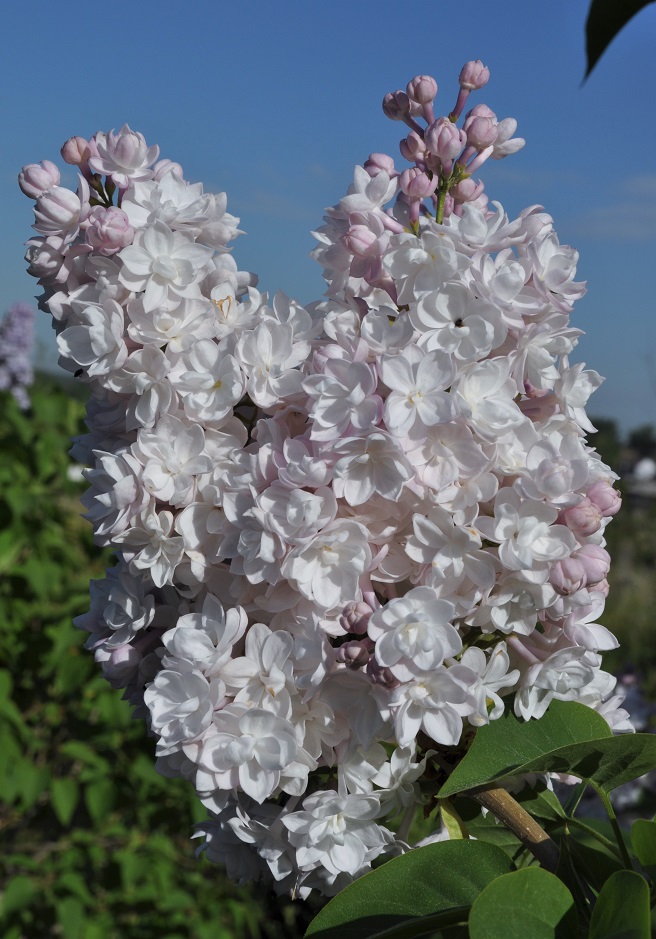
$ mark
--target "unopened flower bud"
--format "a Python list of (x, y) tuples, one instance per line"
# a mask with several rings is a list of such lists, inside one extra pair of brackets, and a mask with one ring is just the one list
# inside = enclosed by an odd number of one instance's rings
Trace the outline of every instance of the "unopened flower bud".
[(399, 181), (402, 192), (412, 200), (421, 200), (430, 196), (435, 192), (439, 180), (434, 175), (431, 179), (428, 174), (417, 168), (413, 167), (402, 172)]
[(476, 117), (485, 117), (490, 119), (496, 123), (497, 121), (497, 117), (494, 111), (490, 107), (483, 103), (479, 103), (472, 108), (467, 114), (463, 127), (466, 131), (468, 126)]
[(599, 480), (590, 487), (587, 493), (587, 497), (598, 507), (601, 512), (603, 517), (612, 517), (619, 511), (622, 501), (620, 493), (604, 480)]
[(583, 564), (571, 557), (557, 561), (552, 565), (549, 576), (550, 583), (559, 594), (563, 596), (568, 596), (575, 593), (587, 584), (586, 573)]
[(494, 145), (497, 135), (497, 129), (496, 125), (490, 117), (475, 117), (466, 127), (467, 142), (469, 146), (473, 146), (479, 152), (489, 147)]
[(572, 556), (584, 567), (587, 585), (593, 585), (598, 583), (606, 578), (610, 569), (611, 559), (607, 551), (599, 545), (589, 544), (585, 544)]
[(482, 182), (476, 183), (473, 179), (469, 178), (463, 180), (450, 190), (451, 195), (456, 203), (470, 202), (476, 199), (482, 192), (484, 187)]
[(89, 215), (89, 222), (86, 234), (87, 242), (103, 255), (109, 256), (133, 243), (135, 233), (134, 229), (130, 224), (127, 214), (120, 208), (113, 206), (107, 208), (98, 206), (92, 209)]
[(63, 145), (61, 149), (61, 155), (65, 162), (71, 165), (79, 166), (87, 163), (91, 153), (91, 151), (88, 140), (80, 136), (75, 136), (68, 139)]
[(460, 87), (469, 91), (481, 89), (488, 81), (490, 76), (489, 69), (483, 65), (482, 60), (470, 60), (462, 68), (458, 79)]
[(420, 162), (424, 160), (426, 149), (425, 143), (421, 136), (414, 131), (411, 131), (407, 138), (402, 139), (399, 144), (401, 155), (410, 162)]
[(373, 612), (370, 605), (362, 601), (357, 602), (353, 601), (345, 606), (340, 617), (340, 625), (345, 631), (355, 635), (365, 635), (369, 619)]
[(407, 85), (406, 91), (409, 98), (422, 105), (432, 102), (437, 94), (438, 88), (437, 82), (431, 76), (422, 75), (414, 77)]
[(67, 231), (77, 226), (84, 213), (84, 209), (77, 194), (67, 188), (55, 185), (39, 196), (36, 203), (35, 210), (36, 221), (34, 226), (36, 230), (44, 234), (59, 234)]
[(382, 104), (384, 114), (389, 118), (396, 121), (403, 120), (409, 115), (410, 109), (410, 101), (408, 95), (404, 92), (399, 90), (385, 95)]
[(347, 667), (355, 670), (366, 666), (370, 658), (370, 652), (371, 640), (351, 640), (341, 645), (336, 652), (336, 661), (345, 664)]
[(37, 199), (46, 191), (59, 185), (61, 177), (58, 168), (50, 161), (44, 160), (37, 164), (29, 164), (24, 166), (18, 177), (19, 186), (22, 192), (30, 198)]
[(426, 129), (425, 136), (426, 147), (439, 158), (442, 164), (449, 164), (458, 156), (467, 142), (467, 135), (447, 118), (441, 118), (434, 122)]
[(385, 172), (391, 177), (398, 175), (395, 169), (394, 162), (392, 157), (382, 153), (372, 153), (364, 163), (364, 168), (371, 177), (375, 177), (381, 172)]
[(341, 238), (342, 243), (350, 253), (358, 257), (363, 257), (374, 256), (380, 253), (378, 245), (378, 236), (365, 225), (353, 225)]
[(598, 531), (601, 526), (602, 515), (598, 507), (589, 498), (583, 498), (578, 504), (568, 507), (561, 512), (558, 518), (559, 523), (566, 525), (573, 533), (579, 537), (587, 537)]
[(393, 690), (400, 686), (401, 682), (395, 677), (389, 668), (380, 666), (372, 654), (366, 667), (366, 673), (372, 683), (389, 690)]

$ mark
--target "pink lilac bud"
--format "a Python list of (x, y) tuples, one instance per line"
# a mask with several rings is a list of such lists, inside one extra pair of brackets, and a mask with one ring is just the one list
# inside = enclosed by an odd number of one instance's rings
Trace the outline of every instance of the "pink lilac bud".
[(362, 601), (356, 602), (355, 601), (346, 605), (340, 617), (340, 626), (347, 632), (356, 635), (365, 635), (369, 619), (373, 612), (372, 606)]
[(396, 121), (401, 120), (405, 120), (410, 111), (410, 101), (408, 95), (404, 92), (399, 90), (385, 95), (382, 104), (384, 114), (389, 118)]
[(587, 497), (598, 507), (601, 512), (603, 517), (611, 517), (618, 513), (622, 503), (622, 499), (620, 493), (604, 480), (599, 480), (590, 487), (587, 493)]
[(181, 165), (168, 159), (162, 159), (155, 164), (153, 168), (153, 179), (158, 182), (166, 175), (171, 172), (177, 174), (182, 180), (183, 176), (183, 169)]
[(462, 68), (458, 79), (460, 87), (469, 91), (478, 90), (486, 85), (490, 76), (489, 69), (483, 65), (482, 60), (470, 60)]
[(461, 115), (470, 93), (474, 90), (478, 90), (486, 84), (489, 79), (489, 70), (484, 66), (480, 60), (468, 61), (461, 70), (459, 78), (459, 82), (460, 88), (455, 106), (449, 117), (451, 121), (456, 122)]
[(40, 195), (37, 200), (35, 210), (36, 221), (33, 227), (42, 234), (60, 234), (76, 228), (85, 215), (85, 209), (76, 193), (64, 187), (56, 185)]
[(598, 583), (606, 578), (610, 569), (611, 561), (610, 556), (604, 548), (598, 545), (590, 544), (585, 544), (572, 556), (584, 567), (587, 585), (593, 585)]
[(372, 645), (371, 640), (351, 640), (341, 645), (336, 652), (336, 662), (345, 664), (347, 667), (355, 670), (366, 666), (370, 659)]
[(371, 177), (375, 177), (381, 172), (386, 172), (391, 177), (398, 175), (395, 169), (393, 158), (384, 153), (372, 153), (364, 163), (364, 168)]
[(414, 167), (402, 172), (399, 180), (401, 191), (412, 200), (422, 200), (432, 195), (437, 188), (438, 180), (434, 175), (432, 179), (427, 174), (418, 168)]
[(531, 420), (538, 423), (544, 422), (554, 414), (555, 414), (559, 406), (558, 397), (551, 391), (534, 391), (527, 383), (526, 398), (522, 398), (518, 403), (520, 410)]
[(18, 177), (19, 186), (22, 192), (30, 198), (37, 199), (46, 191), (59, 185), (61, 177), (58, 168), (50, 161), (44, 160), (37, 164), (29, 164), (24, 166)]
[(497, 135), (497, 129), (496, 125), (490, 117), (475, 117), (466, 128), (467, 142), (469, 146), (473, 146), (479, 152), (489, 147), (494, 145)]
[(425, 133), (426, 146), (440, 161), (446, 172), (450, 172), (453, 162), (467, 143), (467, 137), (464, 131), (458, 128), (447, 118), (440, 118), (429, 126)]
[(98, 206), (92, 209), (89, 216), (86, 234), (87, 242), (101, 254), (105, 256), (112, 255), (133, 242), (135, 234), (134, 228), (130, 224), (128, 216), (122, 209), (112, 206), (107, 208)]
[(77, 166), (86, 165), (91, 154), (91, 151), (88, 140), (80, 136), (75, 136), (68, 139), (63, 145), (61, 149), (61, 155), (65, 162), (71, 165)]
[(402, 139), (399, 143), (401, 155), (410, 162), (423, 162), (426, 152), (426, 146), (424, 141), (421, 136), (414, 131), (411, 131), (407, 138)]
[(400, 686), (401, 682), (393, 675), (389, 668), (380, 666), (374, 656), (371, 656), (366, 667), (366, 673), (372, 683), (388, 690), (393, 690)]
[(374, 256), (380, 253), (377, 235), (365, 225), (353, 225), (340, 239), (348, 251), (357, 257), (365, 257)]
[(550, 571), (549, 578), (551, 584), (559, 595), (568, 596), (577, 592), (586, 585), (586, 572), (583, 564), (571, 557), (557, 561), (553, 564)]
[(433, 77), (424, 75), (414, 77), (407, 85), (406, 89), (407, 97), (422, 105), (432, 102), (437, 94), (438, 88), (437, 83)]
[(584, 498), (576, 505), (568, 507), (561, 512), (558, 518), (558, 523), (566, 525), (577, 537), (587, 537), (598, 531), (601, 526), (602, 515), (598, 507), (588, 498)]
[(495, 112), (484, 103), (479, 103), (472, 108), (467, 114), (464, 124), (464, 129), (467, 130), (469, 124), (477, 117), (485, 117), (490, 119), (496, 123), (497, 119)]
[(484, 187), (482, 182), (476, 183), (473, 179), (469, 178), (463, 180), (450, 190), (451, 195), (456, 203), (470, 202), (477, 198), (482, 192)]
[(420, 107), (420, 112), (426, 121), (430, 124), (434, 119), (433, 103), (438, 89), (437, 82), (431, 76), (421, 75), (412, 79), (405, 88), (410, 101), (415, 103)]

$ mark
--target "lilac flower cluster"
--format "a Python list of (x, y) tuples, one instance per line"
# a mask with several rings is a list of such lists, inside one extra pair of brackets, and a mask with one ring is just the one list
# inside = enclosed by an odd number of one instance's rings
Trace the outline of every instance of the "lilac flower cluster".
[(31, 305), (20, 301), (10, 306), (0, 324), (0, 391), (10, 391), (21, 410), (27, 410), (30, 405), (28, 390), (34, 379), (32, 362), (34, 338), (34, 310)]
[(74, 445), (90, 485), (84, 500), (99, 543), (115, 547), (118, 563), (92, 589), (91, 611), (78, 621), (106, 676), (148, 721), (156, 737), (160, 772), (189, 779), (212, 816), (202, 828), (206, 853), (238, 880), (263, 879), (280, 891), (334, 893), (370, 868), (375, 859), (407, 849), (407, 833), (431, 759), (510, 707), (523, 719), (539, 718), (553, 699), (579, 701), (599, 710), (616, 730), (631, 729), (600, 656), (617, 641), (597, 620), (608, 590), (604, 527), (620, 506), (612, 472), (586, 443), (585, 401), (602, 379), (567, 359), (580, 337), (568, 317), (584, 286), (575, 282), (576, 251), (560, 245), (550, 217), (537, 205), (511, 220), (471, 177), (486, 158), (507, 156), (524, 143), (512, 137), (516, 124), (479, 105), (456, 127), (469, 93), (487, 81), (487, 69), (476, 61), (463, 68), (456, 106), (448, 117), (434, 119), (435, 80), (421, 75), (384, 101), (385, 112), (411, 127), (400, 152), (415, 165), (399, 173), (389, 155), (372, 155), (315, 236), (328, 287), (325, 299), (305, 307), (278, 292), (271, 300), (226, 252), (239, 222), (226, 212), (225, 196), (207, 194), (128, 127), (66, 142), (62, 153), (80, 171), (78, 193), (61, 187), (58, 169), (47, 161), (23, 168), (21, 186), (37, 203), (27, 259), (54, 319), (62, 365), (89, 384), (88, 433)]

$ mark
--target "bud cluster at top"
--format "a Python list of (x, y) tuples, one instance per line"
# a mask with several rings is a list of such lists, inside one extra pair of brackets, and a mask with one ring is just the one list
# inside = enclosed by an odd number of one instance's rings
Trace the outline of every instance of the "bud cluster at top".
[(415, 166), (399, 174), (388, 154), (372, 154), (314, 236), (328, 288), (323, 299), (305, 307), (279, 292), (270, 298), (234, 263), (227, 244), (239, 233), (223, 194), (207, 194), (129, 128), (66, 141), (62, 157), (80, 170), (78, 192), (61, 187), (58, 169), (48, 161), (24, 167), (19, 185), (35, 203), (35, 235), (28, 243), (28, 266), (44, 289), (39, 303), (53, 315), (62, 365), (89, 386), (88, 429), (72, 452), (88, 465), (85, 503), (99, 543), (114, 547), (117, 562), (92, 589), (91, 610), (77, 620), (107, 679), (129, 699), (157, 738), (158, 767), (164, 775), (188, 778), (212, 816), (201, 828), (204, 850), (237, 880), (261, 880), (281, 891), (334, 893), (386, 856), (407, 850), (410, 821), (444, 778), (440, 754), (457, 761), (477, 728), (512, 710), (521, 719), (539, 719), (553, 700), (577, 701), (601, 712), (616, 732), (632, 729), (601, 658), (617, 641), (598, 621), (608, 589), (604, 530), (619, 507), (613, 473), (587, 441), (586, 401), (602, 379), (569, 357), (581, 336), (568, 317), (584, 286), (575, 280), (577, 252), (560, 244), (549, 215), (535, 205), (514, 219), (467, 185), (482, 160), (518, 149), (512, 120), (497, 122), (490, 109), (471, 110), (459, 131), (455, 125), (471, 92), (485, 84), (488, 70), (475, 61), (464, 66), (454, 111), (435, 121), (435, 80), (421, 75), (385, 101), (385, 112), (411, 127), (401, 149)]
[[(429, 76), (421, 75), (410, 80), (405, 91), (390, 92), (383, 98), (383, 111), (390, 119), (404, 122), (411, 130), (400, 142), (401, 155), (415, 166), (401, 171), (399, 181), (400, 199), (407, 203), (409, 221), (415, 232), (419, 211), (429, 212), (426, 200), (431, 200), (434, 217), (439, 223), (453, 213), (462, 215), (464, 204), (469, 203), (485, 209), (487, 204), (482, 182), (474, 182), (472, 176), (488, 158), (500, 159), (518, 151), (525, 143), (522, 138), (513, 138), (518, 123), (512, 117), (498, 121), (496, 114), (485, 104), (477, 104), (465, 114), (462, 128), (457, 126), (472, 91), (481, 89), (488, 83), (489, 71), (478, 59), (464, 64), (459, 77), (459, 92), (453, 110), (446, 116), (435, 118), (434, 103), (438, 88), (436, 80)], [(380, 163), (366, 166), (372, 174), (376, 167), (387, 168)]]

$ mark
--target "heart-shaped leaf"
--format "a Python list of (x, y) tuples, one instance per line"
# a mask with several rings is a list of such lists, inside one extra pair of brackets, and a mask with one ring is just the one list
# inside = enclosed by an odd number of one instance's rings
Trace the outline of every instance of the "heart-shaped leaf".
[(471, 905), (482, 890), (496, 878), (512, 870), (514, 866), (508, 855), (494, 845), (473, 841), (446, 841), (428, 845), (391, 860), (348, 886), (329, 902), (312, 922), (306, 934), (307, 939), (366, 939), (409, 920)]

